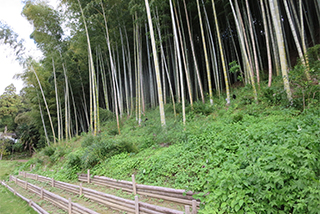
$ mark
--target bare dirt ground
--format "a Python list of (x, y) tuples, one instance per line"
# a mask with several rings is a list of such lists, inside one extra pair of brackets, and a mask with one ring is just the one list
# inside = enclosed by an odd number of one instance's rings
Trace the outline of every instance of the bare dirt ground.
[(21, 159), (22, 160), (17, 160), (15, 161), (22, 162), (23, 162), (23, 163), (28, 161), (29, 160), (25, 160)]

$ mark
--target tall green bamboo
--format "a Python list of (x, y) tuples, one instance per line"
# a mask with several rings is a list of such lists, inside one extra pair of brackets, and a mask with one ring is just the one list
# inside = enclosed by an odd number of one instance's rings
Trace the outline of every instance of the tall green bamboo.
[(78, 2), (81, 12), (83, 20), (86, 33), (88, 47), (89, 63), (90, 78), (91, 83), (90, 94), (92, 95), (93, 101), (92, 99), (93, 104), (93, 108), (91, 102), (90, 103), (90, 115), (94, 114), (93, 115), (94, 119), (94, 128), (93, 128), (92, 127), (92, 116), (90, 116), (91, 122), (90, 121), (91, 127), (91, 129), (93, 129), (93, 134), (95, 136), (97, 133), (97, 107), (98, 109), (97, 103), (95, 79), (95, 71), (94, 66), (90, 40), (87, 26), (83, 10), (80, 3), (80, 0), (78, 0)]
[(290, 102), (292, 101), (292, 96), (289, 83), (289, 77), (287, 72), (288, 68), (287, 64), (285, 48), (283, 38), (284, 40), (283, 35), (280, 20), (280, 16), (278, 4), (277, 0), (269, 0), (269, 4), (272, 18), (273, 24), (277, 39), (278, 48), (280, 60), (282, 75), (283, 80), (284, 84), (284, 88), (287, 94), (287, 97)]
[(228, 79), (226, 66), (225, 61), (224, 53), (223, 51), (223, 47), (222, 45), (220, 33), (218, 21), (216, 12), (214, 0), (212, 0), (212, 4), (214, 16), (216, 29), (217, 35), (219, 46), (219, 47), (221, 58), (223, 70), (225, 81), (227, 97), (227, 105), (231, 104), (230, 103), (230, 96), (229, 83)]
[(205, 37), (203, 27), (201, 12), (199, 2), (199, 0), (195, 0), (197, 1), (197, 6), (199, 19), (201, 32), (202, 42), (203, 44), (203, 48), (205, 60), (207, 74), (208, 88), (209, 94), (210, 104), (213, 105), (213, 98), (212, 89), (211, 76), (209, 62), (207, 51)]
[(149, 4), (148, 0), (145, 0), (145, 4), (147, 12), (149, 26), (151, 41), (153, 54), (155, 69), (156, 77), (157, 81), (158, 95), (159, 103), (160, 117), (162, 126), (164, 126), (166, 125), (164, 107), (163, 102), (163, 98), (161, 82), (160, 73), (159, 63), (157, 54), (157, 50), (156, 46), (154, 33), (152, 21)]
[(187, 24), (188, 31), (189, 37), (191, 48), (191, 50), (193, 58), (193, 62), (195, 67), (196, 73), (197, 78), (200, 92), (202, 101), (204, 104), (205, 102), (203, 90), (203, 86), (202, 86), (200, 74), (196, 57), (196, 55), (193, 41), (191, 31), (189, 20), (189, 18), (186, 5), (185, 0), (183, 0), (185, 13)]
[(55, 145), (56, 143), (56, 139), (53, 123), (51, 117), (50, 111), (45, 97), (44, 92), (42, 88), (41, 83), (39, 79), (37, 74), (32, 65), (31, 64), (31, 69), (35, 75), (38, 83), (39, 85), (40, 90), (42, 94), (43, 98), (45, 104), (49, 119), (50, 123), (53, 136), (54, 142)]

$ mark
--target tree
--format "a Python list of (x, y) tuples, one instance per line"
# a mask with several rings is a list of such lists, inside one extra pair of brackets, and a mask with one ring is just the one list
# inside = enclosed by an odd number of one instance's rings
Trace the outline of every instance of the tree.
[(10, 85), (6, 87), (4, 92), (0, 97), (0, 128), (4, 128), (6, 125), (8, 129), (9, 130), (13, 132), (16, 126), (14, 122), (14, 118), (15, 118), (19, 110), (22, 106), (21, 100), (19, 96), (15, 93), (16, 89), (14, 85), (10, 83)]

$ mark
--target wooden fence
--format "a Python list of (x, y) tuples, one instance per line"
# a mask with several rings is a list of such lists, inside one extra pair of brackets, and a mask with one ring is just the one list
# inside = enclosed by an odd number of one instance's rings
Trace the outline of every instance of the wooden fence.
[(46, 190), (35, 185), (31, 184), (26, 181), (21, 180), (16, 177), (12, 176), (10, 176), (10, 181), (14, 181), (17, 185), (38, 195), (40, 196), (40, 198), (50, 202), (52, 204), (68, 212), (68, 214), (73, 214), (71, 213), (78, 214), (98, 214), (98, 213), (94, 211), (80, 205), (76, 203), (71, 202), (71, 199), (68, 200), (60, 196), (50, 192)]
[(196, 200), (192, 197), (195, 193), (181, 189), (165, 188), (166, 187), (152, 186), (135, 183), (135, 177), (136, 176), (132, 175), (132, 182), (130, 181), (118, 180), (102, 176), (95, 176), (91, 177), (89, 169), (87, 174), (81, 174), (78, 176), (78, 180), (83, 182), (92, 183), (105, 186), (116, 189), (120, 189), (134, 194), (143, 195), (161, 199), (178, 203), (186, 205), (192, 206), (192, 212), (193, 214), (197, 213), (197, 209), (199, 208), (200, 202), (199, 200)]
[(1, 184), (6, 187), (10, 191), (28, 203), (30, 207), (34, 209), (37, 213), (42, 214), (49, 214), (49, 213), (37, 204), (31, 200), (29, 199), (28, 199), (17, 192), (12, 188), (9, 186), (3, 181), (2, 180)]
[[(136, 214), (140, 213), (151, 214), (184, 214), (182, 213), (190, 214), (190, 206), (188, 205), (185, 206), (185, 212), (163, 207), (149, 204), (148, 203), (140, 202), (138, 196), (135, 196), (135, 200), (130, 200), (97, 191), (87, 188), (83, 187), (81, 182), (79, 186), (59, 181), (54, 180), (53, 178), (49, 178), (44, 176), (23, 172), (19, 172), (19, 176), (20, 175), (26, 178), (29, 178), (43, 182), (51, 183), (52, 187), (56, 187), (67, 191), (72, 193), (81, 195), (91, 200), (105, 205), (113, 209), (114, 209)], [(196, 207), (196, 202), (194, 199), (193, 207)], [(193, 214), (197, 212), (192, 211)]]

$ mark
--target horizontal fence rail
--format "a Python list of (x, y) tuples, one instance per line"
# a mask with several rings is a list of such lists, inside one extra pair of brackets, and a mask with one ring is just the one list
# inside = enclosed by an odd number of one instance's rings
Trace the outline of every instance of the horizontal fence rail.
[(194, 199), (193, 196), (195, 193), (181, 189), (177, 189), (154, 186), (139, 184), (135, 183), (135, 177), (136, 176), (132, 175), (132, 182), (130, 181), (118, 180), (102, 176), (96, 176), (90, 177), (90, 169), (87, 174), (80, 174), (77, 179), (82, 182), (92, 183), (116, 189), (120, 189), (124, 191), (129, 192), (134, 194), (143, 195), (161, 199), (178, 203), (185, 205), (190, 205), (194, 208), (192, 213), (197, 213), (196, 209), (198, 209), (200, 205), (200, 201)]
[(50, 192), (46, 190), (35, 185), (31, 184), (26, 181), (21, 180), (16, 177), (12, 176), (10, 176), (10, 181), (14, 181), (17, 185), (38, 195), (39, 195), (41, 199), (43, 199), (60, 208), (67, 211), (70, 214), (72, 213), (77, 214), (98, 214), (98, 213), (92, 210), (82, 206), (76, 203), (73, 202), (72, 203), (70, 197), (69, 200), (68, 200), (60, 196)]
[[(32, 174), (24, 172), (19, 172), (19, 175), (28, 178), (44, 182), (50, 183), (54, 187), (68, 191), (90, 199), (91, 200), (105, 205), (111, 208), (131, 213), (135, 213), (158, 214), (177, 214), (190, 213), (190, 206), (188, 205), (185, 206), (185, 212), (163, 207), (150, 204), (139, 201), (138, 196), (135, 196), (135, 200), (130, 200), (119, 197), (101, 192), (84, 187), (83, 188), (81, 182), (79, 186), (59, 181), (54, 180), (53, 178), (49, 178), (44, 176)], [(194, 199), (194, 207), (196, 206), (196, 202)]]
[(42, 214), (49, 214), (49, 213), (37, 204), (31, 200), (29, 199), (28, 199), (17, 192), (12, 188), (9, 186), (3, 181), (1, 181), (1, 184), (4, 186), (15, 195), (19, 197), (28, 203), (30, 207), (34, 209), (37, 213)]

